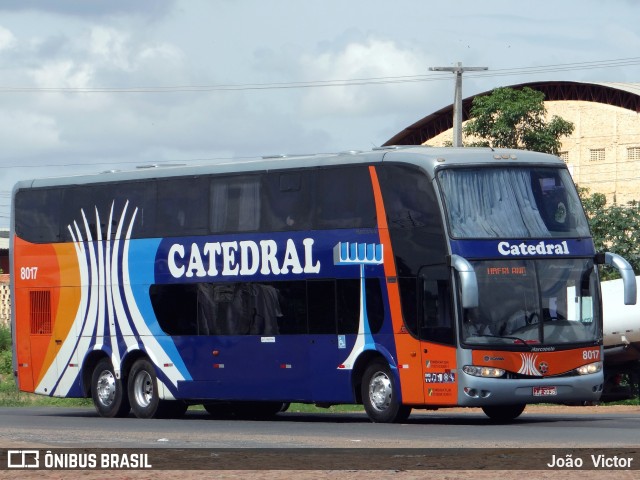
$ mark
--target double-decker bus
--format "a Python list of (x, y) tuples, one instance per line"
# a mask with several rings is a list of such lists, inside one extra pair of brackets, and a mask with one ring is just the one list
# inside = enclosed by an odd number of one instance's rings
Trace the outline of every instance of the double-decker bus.
[(177, 416), (191, 404), (202, 404), (212, 414), (265, 416), (277, 414), (289, 401), (321, 405), (361, 404), (373, 422), (405, 421), (413, 408), (481, 407), (491, 419), (513, 420), (531, 403), (576, 403), (597, 401), (602, 391), (602, 311), (597, 264), (608, 263), (618, 268), (625, 282), (625, 303), (635, 303), (635, 278), (629, 264), (617, 255), (596, 253), (584, 213), (566, 165), (558, 157), (514, 150), (395, 147), (364, 152), (260, 159), (198, 166), (178, 166), (19, 182), (14, 188), (11, 224), (11, 266), (13, 293), (14, 369), (19, 390), (60, 397), (92, 397), (97, 413), (108, 418), (134, 413), (139, 418)]

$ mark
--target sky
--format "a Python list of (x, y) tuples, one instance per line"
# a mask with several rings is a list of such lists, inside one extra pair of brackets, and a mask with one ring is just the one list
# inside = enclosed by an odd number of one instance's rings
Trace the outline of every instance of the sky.
[(599, 82), (640, 82), (640, 2), (633, 0), (563, 0), (534, 2), (505, 0), (459, 0), (452, 2), (417, 0), (1, 0), (0, 5), (0, 229), (9, 227), (11, 193), (16, 180), (130, 169), (143, 165), (180, 163), (194, 164), (267, 155), (367, 150), (380, 145), (406, 127), (453, 102), (454, 74), (430, 71), (429, 67), (452, 67), (459, 62), (468, 67), (489, 67), (485, 72), (468, 72), (463, 75), (463, 98), (504, 86), (544, 80)]

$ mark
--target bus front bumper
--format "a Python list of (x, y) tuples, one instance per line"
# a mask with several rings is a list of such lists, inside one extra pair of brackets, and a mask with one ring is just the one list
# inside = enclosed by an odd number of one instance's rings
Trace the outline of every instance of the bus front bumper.
[(604, 380), (602, 372), (578, 376), (540, 378), (536, 379), (509, 379), (476, 377), (462, 373), (459, 378), (458, 402), (460, 406), (477, 407), (496, 405), (528, 404), (537, 403), (550, 403), (571, 404), (598, 401), (602, 393)]

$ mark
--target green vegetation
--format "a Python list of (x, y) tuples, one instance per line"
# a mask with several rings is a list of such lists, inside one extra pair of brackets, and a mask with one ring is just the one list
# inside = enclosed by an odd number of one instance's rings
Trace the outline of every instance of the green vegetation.
[[(587, 188), (578, 188), (579, 194), (588, 218), (596, 250), (600, 252), (606, 251), (619, 254), (631, 264), (637, 275), (640, 270), (640, 205), (637, 201), (629, 202), (626, 206), (615, 203), (608, 205), (605, 195), (600, 193), (590, 194)], [(610, 267), (602, 270), (602, 279), (606, 280), (618, 277), (617, 271)]]
[(314, 405), (297, 403), (293, 403), (287, 410), (288, 412), (299, 413), (339, 413), (360, 412), (364, 412), (364, 407), (361, 405), (337, 405), (326, 408), (321, 408)]
[(12, 373), (12, 353), (11, 346), (12, 344), (10, 328), (0, 324), (0, 406), (6, 407), (11, 406), (86, 406), (92, 405), (91, 401), (86, 399), (68, 399), (54, 398), (21, 392), (17, 390), (14, 377)]
[(544, 93), (525, 87), (521, 89), (515, 89), (506, 87), (494, 89), (490, 95), (475, 97), (470, 112), (471, 119), (465, 126), (462, 132), (479, 140), (471, 143), (466, 141), (464, 146), (487, 146), (497, 148), (517, 148), (553, 154), (557, 155), (561, 145), (560, 138), (571, 134), (574, 129), (574, 124), (555, 115), (548, 123), (545, 119), (546, 111), (544, 103)]

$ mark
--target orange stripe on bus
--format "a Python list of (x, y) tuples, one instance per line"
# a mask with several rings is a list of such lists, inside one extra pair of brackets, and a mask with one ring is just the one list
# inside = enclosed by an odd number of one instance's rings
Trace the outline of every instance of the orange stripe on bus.
[[(397, 355), (397, 364), (404, 366), (398, 370), (400, 378), (403, 403), (408, 404), (422, 404), (424, 400), (420, 346), (420, 342), (407, 333), (403, 320), (398, 282), (390, 283), (387, 280), (386, 284)], [(380, 240), (383, 245), (384, 253), (384, 270), (386, 278), (396, 277), (397, 273), (388, 227), (385, 209), (377, 173), (374, 166), (369, 167), (373, 189)]]

